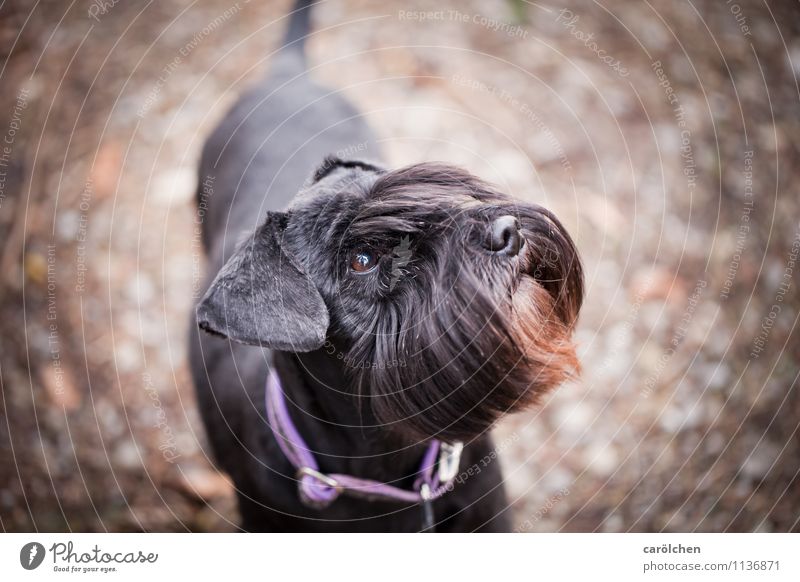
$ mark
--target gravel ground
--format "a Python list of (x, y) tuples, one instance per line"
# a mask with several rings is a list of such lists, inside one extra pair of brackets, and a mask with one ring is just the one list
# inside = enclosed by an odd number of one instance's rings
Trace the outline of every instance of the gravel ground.
[[(578, 331), (584, 373), (580, 382), (562, 387), (538, 410), (506, 419), (496, 436), (519, 531), (800, 531), (800, 423), (798, 313), (800, 98), (800, 11), (796, 2), (568, 2), (567, 7), (500, 0), (434, 3), (327, 0), (317, 8), (309, 49), (316, 78), (345, 92), (369, 118), (392, 165), (435, 159), (461, 164), (519, 197), (553, 208), (574, 235), (585, 260), (588, 292)], [(235, 531), (236, 511), (229, 482), (211, 467), (186, 367), (185, 340), (189, 307), (203, 268), (193, 205), (195, 169), (203, 139), (239, 92), (264, 70), (283, 30), (287, 3), (166, 0), (155, 4), (45, 1), (0, 3), (0, 241), (0, 381), (0, 524), (3, 530), (140, 531)]]

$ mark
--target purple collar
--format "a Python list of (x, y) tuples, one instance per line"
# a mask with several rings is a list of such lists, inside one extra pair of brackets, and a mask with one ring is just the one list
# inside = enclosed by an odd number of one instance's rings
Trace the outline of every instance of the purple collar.
[(325, 508), (342, 493), (372, 500), (390, 500), (420, 504), (425, 504), (440, 497), (451, 488), (458, 470), (462, 444), (456, 443), (452, 445), (432, 439), (423, 457), (413, 491), (399, 488), (382, 482), (341, 474), (324, 474), (320, 472), (315, 457), (297, 430), (290, 417), (280, 380), (274, 369), (270, 368), (266, 384), (266, 400), (267, 420), (275, 438), (284, 454), (297, 471), (298, 486), (301, 500), (307, 505), (318, 508)]

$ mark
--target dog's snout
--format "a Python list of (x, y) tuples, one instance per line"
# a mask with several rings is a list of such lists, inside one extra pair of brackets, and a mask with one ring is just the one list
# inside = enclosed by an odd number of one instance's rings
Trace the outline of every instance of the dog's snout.
[(522, 237), (520, 231), (520, 224), (516, 217), (510, 215), (506, 215), (495, 219), (489, 227), (485, 240), (484, 245), (488, 250), (513, 257), (517, 255), (522, 245)]

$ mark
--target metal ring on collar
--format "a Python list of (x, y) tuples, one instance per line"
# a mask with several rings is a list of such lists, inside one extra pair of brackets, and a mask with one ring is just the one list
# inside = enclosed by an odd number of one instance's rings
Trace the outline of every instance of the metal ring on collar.
[(336, 480), (310, 467), (305, 466), (298, 469), (296, 475), (299, 481), (303, 476), (309, 476), (317, 480), (323, 484), (334, 489), (338, 492), (342, 492), (343, 488)]

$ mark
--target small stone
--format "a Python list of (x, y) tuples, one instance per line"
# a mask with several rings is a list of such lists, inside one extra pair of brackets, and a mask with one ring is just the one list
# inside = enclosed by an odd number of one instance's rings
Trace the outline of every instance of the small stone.
[(752, 451), (742, 464), (741, 471), (743, 475), (754, 480), (761, 479), (766, 476), (773, 466), (780, 453), (780, 449), (775, 445), (763, 439)]
[(170, 483), (174, 488), (190, 497), (203, 501), (207, 501), (228, 496), (233, 494), (233, 486), (224, 476), (209, 468), (201, 467), (194, 464), (178, 465), (180, 475)]
[(619, 467), (618, 458), (611, 444), (596, 443), (589, 446), (586, 456), (589, 463), (589, 469), (597, 475), (606, 476), (610, 475)]
[(43, 367), (41, 371), (40, 378), (51, 401), (58, 407), (62, 407), (69, 412), (76, 410), (80, 405), (82, 400), (81, 395), (76, 386), (71, 373), (59, 360), (58, 366), (52, 363)]
[(121, 145), (114, 141), (107, 141), (100, 145), (96, 157), (95, 162), (90, 173), (90, 180), (87, 186), (91, 191), (99, 197), (107, 197), (116, 192), (117, 184), (121, 170), (123, 157), (123, 150)]
[(29, 280), (42, 285), (46, 280), (47, 276), (47, 260), (42, 254), (34, 252), (30, 252), (25, 254), (24, 265), (25, 273)]
[(154, 180), (151, 193), (155, 203), (163, 206), (184, 205), (193, 201), (197, 186), (197, 180), (196, 171), (192, 168), (184, 166), (168, 170), (158, 175)]
[(127, 440), (119, 444), (113, 454), (113, 458), (116, 464), (125, 469), (141, 469), (143, 461), (140, 456), (139, 449), (133, 441)]

